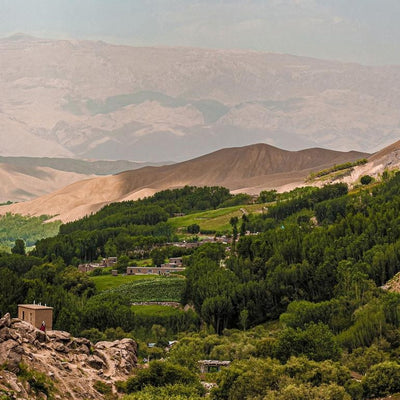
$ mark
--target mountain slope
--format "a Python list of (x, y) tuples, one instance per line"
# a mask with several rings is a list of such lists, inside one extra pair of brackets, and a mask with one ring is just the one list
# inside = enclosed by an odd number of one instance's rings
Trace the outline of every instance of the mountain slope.
[(22, 157), (0, 157), (0, 202), (13, 201), (24, 201), (50, 193), (75, 182), (100, 175), (106, 175), (113, 174), (142, 167), (148, 163), (138, 163), (126, 161), (88, 161), (65, 158), (44, 158)]
[(70, 172), (66, 172), (44, 167), (36, 167), (28, 168), (18, 167), (8, 164), (0, 163), (0, 179), (1, 183), (0, 190), (0, 202), (15, 201), (26, 201), (43, 195), (52, 192), (72, 183), (91, 177), (96, 176), (91, 174), (86, 175)]
[(302, 183), (311, 170), (317, 170), (334, 164), (352, 161), (366, 156), (366, 153), (352, 152), (345, 153), (336, 151), (315, 148), (294, 152), (282, 150), (266, 144), (259, 144), (238, 148), (227, 148), (186, 162), (160, 167), (145, 167), (137, 170), (124, 172), (117, 175), (90, 179), (75, 183), (55, 192), (25, 203), (16, 204), (0, 208), (0, 213), (9, 212), (36, 215), (57, 215), (57, 219), (64, 221), (74, 220), (97, 210), (107, 203), (139, 198), (151, 195), (157, 191), (169, 188), (176, 188), (188, 185), (204, 186), (219, 185), (227, 187), (233, 191), (245, 191), (249, 193), (255, 193), (263, 189), (280, 187), (286, 184)]
[(363, 175), (369, 175), (375, 178), (380, 178), (384, 171), (400, 170), (400, 140), (371, 155), (366, 164), (354, 167), (349, 174), (340, 179), (335, 181), (341, 181), (350, 184), (357, 182)]
[(396, 140), (400, 133), (398, 110), (400, 106), (400, 67), (372, 67), (277, 54), (238, 50), (214, 50), (187, 48), (139, 48), (89, 41), (47, 40), (18, 35), (0, 40), (2, 63), (0, 74), (0, 155), (59, 156), (84, 158), (158, 161), (163, 160), (186, 160), (222, 148), (265, 142), (292, 150), (317, 146), (339, 149), (357, 148), (366, 151), (374, 151)]

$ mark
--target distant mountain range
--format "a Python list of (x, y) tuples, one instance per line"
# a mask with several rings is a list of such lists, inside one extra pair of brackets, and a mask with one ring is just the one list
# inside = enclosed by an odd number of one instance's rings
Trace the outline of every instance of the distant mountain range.
[(341, 150), (354, 149), (373, 152), (400, 138), (400, 66), (373, 67), (278, 54), (239, 50), (212, 50), (188, 48), (140, 48), (113, 45), (102, 42), (37, 39), (23, 34), (0, 39), (1, 64), (0, 75), (0, 156), (66, 157), (115, 160), (121, 159), (149, 161), (171, 160), (182, 161), (223, 148), (265, 142), (291, 150), (318, 146)]
[(369, 155), (365, 153), (355, 152), (341, 152), (317, 148), (292, 152), (284, 150), (265, 144), (257, 144), (239, 148), (227, 148), (192, 160), (170, 165), (155, 167), (146, 167), (109, 176), (92, 178), (77, 182), (59, 190), (30, 201), (0, 208), (0, 213), (8, 212), (35, 215), (47, 214), (63, 221), (70, 221), (99, 210), (103, 206), (111, 202), (137, 199), (151, 195), (158, 191), (170, 188), (178, 188), (187, 185), (205, 186), (219, 185), (227, 187), (234, 192), (257, 193), (264, 189), (277, 188), (290, 188), (303, 185), (304, 180), (311, 171), (323, 169), (332, 165), (356, 160)]
[(0, 202), (14, 201), (25, 201), (57, 190), (74, 182), (100, 175), (109, 175), (128, 170), (132, 170), (149, 165), (159, 165), (156, 163), (138, 163), (126, 161), (91, 161), (63, 158), (45, 158), (23, 157), (0, 157)]

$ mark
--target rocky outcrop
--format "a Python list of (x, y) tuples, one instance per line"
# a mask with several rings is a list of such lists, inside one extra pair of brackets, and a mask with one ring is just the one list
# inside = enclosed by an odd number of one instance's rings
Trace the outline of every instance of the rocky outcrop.
[(45, 393), (35, 390), (24, 377), (23, 373), (27, 371), (33, 371), (44, 374), (43, 376), (53, 388), (55, 399), (102, 399), (103, 395), (95, 390), (93, 386), (97, 380), (109, 384), (118, 398), (114, 385), (115, 381), (125, 380), (131, 374), (137, 363), (137, 344), (131, 339), (125, 339), (112, 342), (101, 342), (94, 344), (84, 338), (74, 338), (68, 332), (60, 331), (55, 331), (42, 332), (30, 324), (18, 319), (11, 319), (8, 313), (0, 319), (0, 394), (6, 393), (10, 398), (23, 399), (46, 398)]

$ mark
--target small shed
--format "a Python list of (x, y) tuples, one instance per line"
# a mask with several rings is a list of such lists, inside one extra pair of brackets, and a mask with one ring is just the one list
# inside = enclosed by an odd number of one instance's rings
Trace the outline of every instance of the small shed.
[(112, 275), (113, 276), (118, 276), (118, 270), (113, 270), (111, 271)]
[(29, 323), (33, 325), (40, 330), (43, 320), (45, 322), (47, 330), (52, 330), (53, 312), (53, 308), (45, 305), (37, 304), (19, 304), (18, 307), (18, 318)]

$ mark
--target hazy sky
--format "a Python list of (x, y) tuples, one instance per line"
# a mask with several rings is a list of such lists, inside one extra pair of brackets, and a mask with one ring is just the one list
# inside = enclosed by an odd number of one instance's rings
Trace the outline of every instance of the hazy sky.
[(109, 42), (144, 46), (153, 45), (209, 47), (214, 48), (241, 48), (359, 62), (366, 64), (400, 64), (400, 0), (0, 0), (0, 36), (21, 32), (43, 37), (59, 38), (100, 39)]

